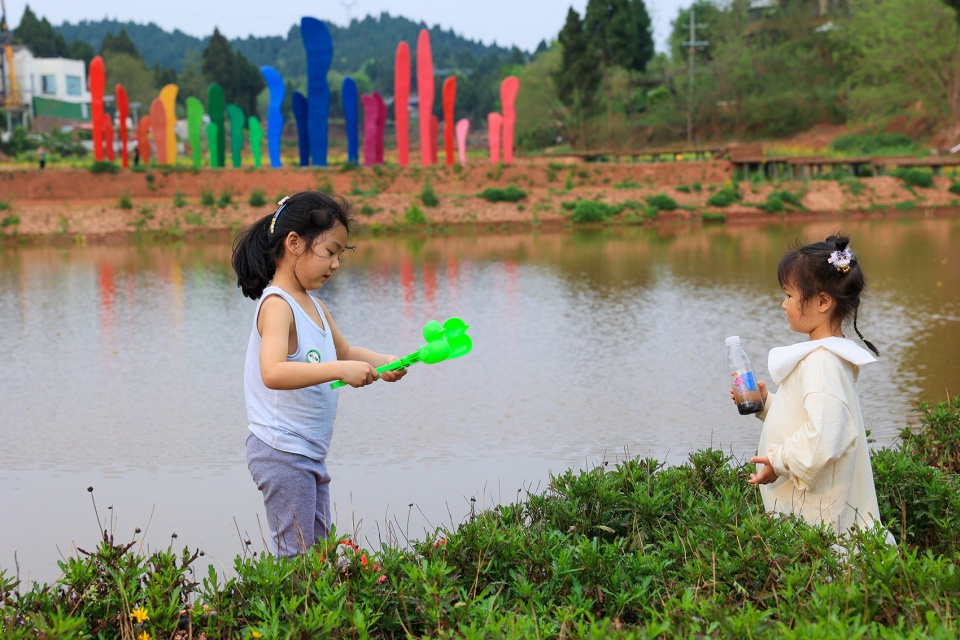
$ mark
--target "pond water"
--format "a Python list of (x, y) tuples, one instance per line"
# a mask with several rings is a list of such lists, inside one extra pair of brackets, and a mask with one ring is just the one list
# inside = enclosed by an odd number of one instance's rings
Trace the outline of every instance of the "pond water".
[[(892, 444), (901, 428), (916, 421), (912, 410), (920, 399), (935, 401), (960, 392), (960, 219), (926, 218), (706, 227), (624, 228), (568, 233), (362, 238), (340, 273), (319, 292), (350, 342), (403, 356), (419, 347), (424, 322), (458, 315), (470, 325), (475, 349), (460, 360), (414, 367), (401, 383), (342, 390), (330, 459), (336, 524), (370, 547), (424, 538), (438, 526), (454, 527), (477, 509), (547, 489), (550, 474), (645, 455), (676, 465), (697, 449), (717, 446), (740, 458), (755, 452), (761, 422), (738, 414), (729, 400), (724, 337), (738, 333), (765, 380), (768, 349), (805, 339), (790, 332), (780, 306), (775, 263), (794, 239), (821, 239), (843, 223), (873, 285), (859, 327), (882, 351), (881, 361), (862, 370), (863, 411), (877, 447)], [(229, 243), (221, 240), (173, 246), (102, 246), (0, 250), (0, 443), (0, 567), (26, 581), (55, 581), (58, 559), (95, 546), (104, 527), (126, 542), (139, 526), (142, 550), (202, 548), (205, 560), (228, 574), (236, 556), (266, 548), (262, 500), (246, 469), (242, 365), (255, 303), (241, 296), (229, 266)]]

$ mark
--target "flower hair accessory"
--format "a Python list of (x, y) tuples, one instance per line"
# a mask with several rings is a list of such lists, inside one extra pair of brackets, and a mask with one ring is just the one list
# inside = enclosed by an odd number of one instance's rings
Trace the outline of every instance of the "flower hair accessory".
[(838, 272), (847, 273), (854, 258), (852, 250), (848, 247), (842, 251), (833, 251), (828, 259), (828, 263), (833, 264)]
[(286, 205), (287, 201), (289, 200), (290, 196), (284, 196), (278, 203), (278, 208), (273, 217), (270, 226), (269, 233), (272, 234), (274, 233), (276, 221), (282, 211)]

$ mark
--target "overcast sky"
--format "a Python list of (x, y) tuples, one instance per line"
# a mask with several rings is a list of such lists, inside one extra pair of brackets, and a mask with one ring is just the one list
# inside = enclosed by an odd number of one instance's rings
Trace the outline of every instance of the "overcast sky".
[[(10, 28), (18, 25), (27, 3), (38, 17), (45, 18), (53, 25), (106, 18), (141, 23), (152, 22), (170, 32), (175, 28), (188, 34), (201, 37), (211, 34), (215, 25), (227, 38), (274, 35), (284, 35), (303, 16), (311, 16), (341, 26), (347, 24), (349, 17), (359, 18), (369, 14), (377, 15), (384, 12), (452, 30), (461, 35), (487, 44), (514, 45), (528, 51), (535, 49), (539, 42), (555, 38), (563, 25), (568, 9), (572, 6), (583, 16), (588, 0), (312, 0), (278, 0), (260, 1), (242, 0), (232, 3), (222, 0), (35, 0), (5, 0)], [(657, 50), (663, 52), (670, 25), (681, 7), (689, 6), (693, 0), (647, 0), (647, 7), (654, 25), (654, 37)]]

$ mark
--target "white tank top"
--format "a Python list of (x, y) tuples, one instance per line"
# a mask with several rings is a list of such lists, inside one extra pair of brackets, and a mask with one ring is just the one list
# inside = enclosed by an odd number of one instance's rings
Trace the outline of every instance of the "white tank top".
[(245, 362), (244, 385), (250, 431), (266, 444), (281, 451), (303, 455), (318, 461), (324, 460), (329, 449), (337, 407), (338, 391), (331, 389), (329, 383), (293, 390), (277, 390), (266, 387), (262, 379), (259, 360), (262, 338), (257, 328), (257, 320), (263, 301), (273, 294), (284, 298), (292, 309), (297, 335), (297, 352), (287, 356), (287, 362), (331, 362), (337, 359), (333, 338), (319, 302), (311, 297), (322, 320), (322, 326), (318, 326), (291, 296), (278, 287), (269, 286), (264, 291), (255, 311)]

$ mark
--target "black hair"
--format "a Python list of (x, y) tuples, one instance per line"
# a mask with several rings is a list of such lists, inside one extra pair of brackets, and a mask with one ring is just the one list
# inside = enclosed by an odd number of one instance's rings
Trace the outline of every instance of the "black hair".
[(295, 232), (306, 241), (308, 247), (313, 245), (314, 240), (339, 223), (343, 225), (349, 234), (353, 218), (349, 203), (342, 198), (334, 197), (315, 191), (304, 191), (291, 196), (275, 212), (265, 216), (244, 229), (233, 241), (232, 266), (237, 275), (237, 284), (245, 296), (257, 300), (274, 276), (279, 262), (284, 253), (284, 240), (291, 232)]
[(854, 331), (871, 351), (879, 357), (879, 352), (873, 344), (865, 339), (857, 326), (858, 312), (862, 293), (866, 286), (866, 279), (858, 260), (851, 252), (848, 265), (834, 261), (834, 252), (842, 253), (849, 248), (850, 238), (839, 232), (823, 241), (792, 248), (779, 262), (777, 276), (781, 287), (791, 286), (799, 292), (798, 308), (802, 311), (806, 301), (816, 297), (822, 292), (830, 295), (834, 302), (831, 320), (841, 324), (852, 317)]

